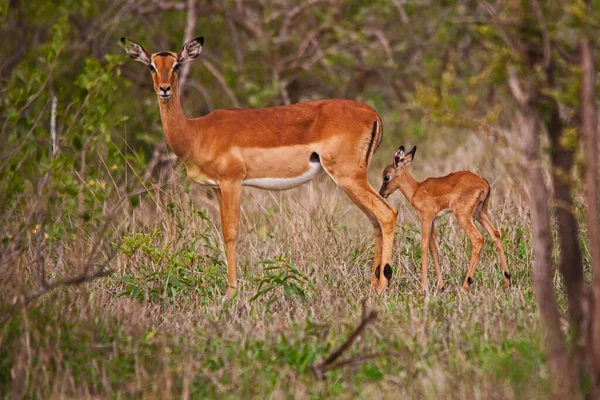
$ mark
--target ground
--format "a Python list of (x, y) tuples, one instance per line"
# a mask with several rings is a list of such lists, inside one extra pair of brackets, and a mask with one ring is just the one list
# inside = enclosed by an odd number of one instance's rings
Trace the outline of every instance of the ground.
[[(149, 195), (138, 208), (130, 209), (121, 248), (111, 267), (116, 270), (112, 276), (81, 286), (57, 290), (34, 303), (0, 329), (0, 344), (8, 356), (0, 358), (0, 377), (4, 394), (21, 392), (25, 397), (196, 398), (319, 398), (323, 397), (444, 398), (543, 398), (550, 394), (530, 274), (531, 254), (529, 223), (522, 198), (516, 194), (510, 179), (486, 176), (492, 185), (491, 216), (500, 231), (513, 278), (513, 288), (503, 289), (503, 278), (493, 244), (488, 238), (469, 294), (461, 289), (470, 254), (470, 242), (450, 215), (439, 223), (441, 261), (446, 290), (436, 291), (433, 264), (429, 274), (429, 293), (420, 293), (420, 231), (415, 213), (398, 192), (388, 199), (399, 211), (395, 242), (392, 285), (383, 295), (377, 295), (369, 288), (373, 241), (370, 223), (326, 176), (294, 190), (276, 193), (244, 188), (238, 251), (239, 291), (232, 301), (221, 303), (226, 286), (225, 260), (216, 202), (207, 190), (185, 184)], [(379, 311), (377, 319), (341, 358), (354, 360), (317, 378), (309, 367), (322, 361), (344, 341), (361, 320), (363, 300), (368, 308)], [(430, 163), (415, 168), (421, 179), (437, 170), (439, 175), (461, 165)], [(371, 180), (376, 189), (381, 179), (374, 169)]]

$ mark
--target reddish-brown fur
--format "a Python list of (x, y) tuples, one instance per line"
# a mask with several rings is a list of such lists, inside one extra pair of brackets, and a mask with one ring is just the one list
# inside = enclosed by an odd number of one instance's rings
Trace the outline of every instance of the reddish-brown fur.
[(236, 286), (236, 242), (242, 184), (270, 189), (285, 189), (311, 180), (321, 167), (369, 218), (374, 227), (376, 246), (371, 278), (372, 285), (380, 291), (388, 287), (388, 279), (376, 268), (390, 264), (396, 213), (367, 182), (367, 170), (370, 160), (382, 137), (382, 126), (380, 118), (370, 106), (350, 100), (324, 100), (271, 108), (218, 110), (199, 118), (189, 119), (185, 116), (179, 98), (176, 65), (198, 57), (204, 40), (199, 38), (185, 44), (181, 53), (149, 53), (136, 43), (122, 39), (126, 49), (132, 58), (154, 68), (152, 76), (159, 103), (161, 117), (166, 140), (170, 148), (186, 165), (188, 175), (193, 181), (212, 187), (219, 203), (224, 237), (227, 247), (228, 271), (228, 289), (225, 297), (230, 297)]
[(491, 237), (498, 251), (502, 268), (504, 272), (506, 288), (510, 286), (511, 276), (508, 269), (499, 233), (489, 218), (488, 211), (488, 203), (490, 191), (489, 183), (484, 179), (469, 171), (459, 171), (443, 177), (428, 178), (422, 182), (416, 181), (411, 175), (406, 168), (413, 160), (416, 147), (405, 155), (403, 146), (394, 155), (394, 162), (386, 167), (383, 174), (384, 180), (379, 193), (385, 198), (399, 189), (415, 209), (420, 217), (422, 226), (422, 268), (421, 289), (426, 289), (428, 248), (432, 254), (437, 276), (437, 285), (440, 290), (444, 285), (442, 280), (438, 257), (437, 240), (437, 232), (435, 228), (435, 220), (446, 212), (452, 212), (471, 240), (472, 246), (472, 253), (468, 271), (463, 286), (468, 291), (473, 281), (474, 271), (478, 262), (484, 239), (473, 223), (473, 217), (477, 220)]

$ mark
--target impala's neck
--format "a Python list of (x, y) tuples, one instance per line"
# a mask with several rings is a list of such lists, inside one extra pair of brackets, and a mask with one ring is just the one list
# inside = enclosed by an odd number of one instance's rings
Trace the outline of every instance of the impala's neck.
[(412, 198), (419, 185), (419, 184), (404, 167), (401, 172), (399, 187), (400, 190), (409, 202)]
[(179, 96), (177, 89), (175, 89), (171, 98), (165, 100), (158, 97), (161, 118), (166, 141), (170, 149), (181, 159), (185, 159), (191, 150), (194, 137), (193, 133), (189, 128), (189, 122), (182, 108)]

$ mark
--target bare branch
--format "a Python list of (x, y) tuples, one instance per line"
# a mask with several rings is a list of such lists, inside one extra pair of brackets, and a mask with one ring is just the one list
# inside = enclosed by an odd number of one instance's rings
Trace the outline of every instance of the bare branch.
[[(186, 24), (183, 43), (185, 44), (193, 39), (195, 28), (196, 30), (196, 9), (195, 11), (196, 0), (187, 0), (187, 13)], [(182, 101), (184, 97), (185, 87), (190, 73), (191, 63), (188, 62), (183, 64), (181, 68), (181, 74), (179, 80), (179, 90)]]
[(544, 56), (543, 58), (542, 67), (544, 71), (548, 71), (550, 67), (551, 63), (551, 43), (547, 24), (543, 12), (542, 8), (537, 0), (532, 0), (531, 3), (539, 25), (542, 34), (543, 46), (543, 52)]
[(319, 364), (315, 364), (310, 367), (317, 377), (322, 378), (325, 372), (334, 368), (348, 364), (355, 363), (366, 359), (373, 356), (364, 356), (342, 362), (336, 363), (336, 360), (348, 350), (354, 342), (362, 333), (369, 324), (375, 321), (378, 315), (376, 310), (367, 311), (366, 306), (366, 301), (363, 299), (363, 305), (362, 318), (359, 324), (342, 345), (329, 356), (326, 360)]
[(202, 63), (208, 70), (217, 80), (227, 95), (230, 99), (234, 106), (234, 107), (239, 108), (240, 104), (232, 89), (229, 86), (226, 81), (224, 76), (221, 73), (210, 61), (205, 58), (201, 60)]
[(526, 91), (523, 84), (517, 74), (516, 69), (512, 66), (508, 66), (508, 73), (509, 77), (508, 84), (510, 89), (515, 99), (520, 106), (524, 106), (528, 104), (530, 100), (530, 95)]
[(182, 1), (181, 2), (175, 1), (162, 1), (158, 0), (144, 7), (139, 8), (135, 13), (142, 14), (147, 14), (152, 13), (172, 10), (183, 11), (186, 7), (186, 3)]
[(406, 0), (392, 0), (392, 2), (397, 9), (400, 15), (402, 23), (405, 25), (409, 25), (410, 20), (404, 8), (404, 4), (406, 3)]
[(57, 97), (52, 94), (51, 99), (52, 97), (51, 106), (51, 118), (50, 125), (52, 144), (52, 158), (54, 158), (58, 152), (58, 141), (56, 129), (56, 119), (57, 101)]
[(530, 62), (529, 58), (525, 50), (518, 40), (513, 37), (506, 22), (499, 17), (495, 9), (488, 2), (484, 0), (480, 0), (480, 4), (487, 10), (496, 26), (500, 28), (504, 40), (514, 51), (518, 53), (521, 58), (528, 63)]
[(7, 312), (0, 317), (0, 324), (6, 323), (14, 314), (15, 312), (24, 308), (34, 300), (60, 286), (70, 286), (85, 283), (101, 277), (107, 276), (113, 272), (112, 270), (106, 268), (107, 261), (93, 272), (89, 274), (85, 273), (77, 274), (73, 276), (59, 280), (48, 281), (45, 286), (42, 286), (35, 290), (21, 297), (17, 303)]

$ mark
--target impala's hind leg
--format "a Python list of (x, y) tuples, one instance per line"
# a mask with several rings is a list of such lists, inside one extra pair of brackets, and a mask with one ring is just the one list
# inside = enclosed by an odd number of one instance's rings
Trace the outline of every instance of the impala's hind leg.
[(511, 275), (507, 266), (507, 262), (500, 237), (500, 233), (498, 231), (492, 223), (489, 217), (487, 199), (484, 203), (480, 214), (477, 219), (478, 221), (487, 232), (490, 236), (499, 254), (500, 262), (504, 275), (506, 288), (510, 287), (511, 281)]
[(366, 169), (357, 171), (352, 174), (345, 174), (329, 169), (324, 164), (324, 169), (339, 187), (342, 188), (349, 197), (367, 216), (373, 225), (376, 245), (371, 280), (373, 286), (380, 292), (387, 288), (392, 277), (391, 259), (396, 217), (397, 217), (397, 211), (387, 204), (379, 194), (372, 188), (368, 182), (366, 174)]

